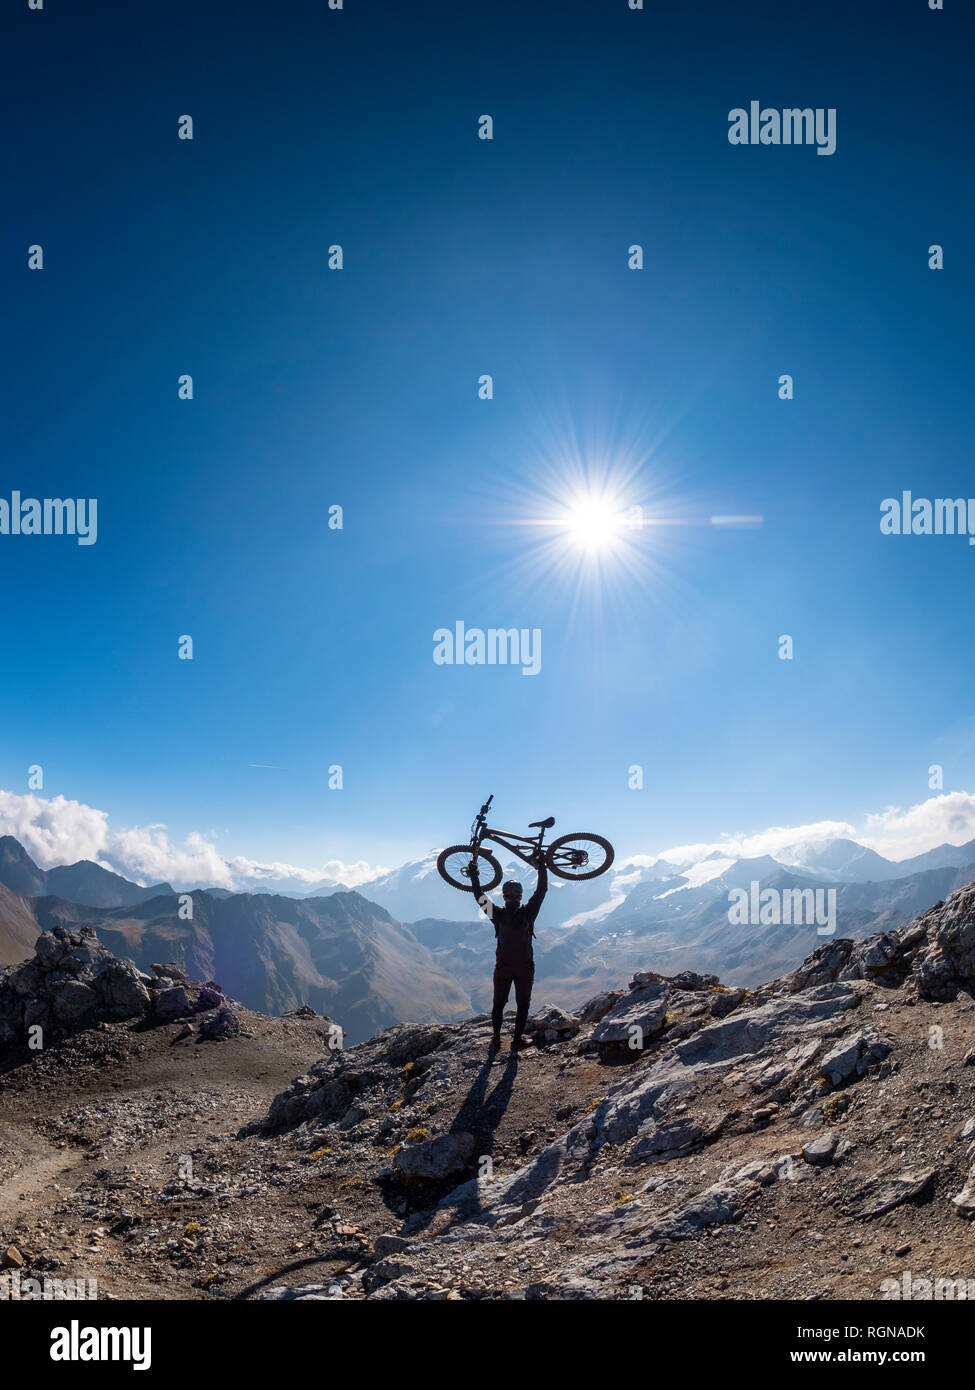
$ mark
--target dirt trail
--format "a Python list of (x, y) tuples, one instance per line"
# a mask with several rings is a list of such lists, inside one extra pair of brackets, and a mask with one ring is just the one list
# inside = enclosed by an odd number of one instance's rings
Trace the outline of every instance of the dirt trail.
[[(270, 1019), (244, 1011), (240, 1017), (250, 1034), (226, 1043), (199, 1044), (193, 1039), (181, 1040), (176, 1025), (147, 1030), (121, 1025), (89, 1032), (9, 1067), (0, 1077), (0, 1253), (11, 1244), (40, 1258), (39, 1271), (98, 1280), (99, 1297), (200, 1298), (198, 1242), (185, 1234), (196, 1223), (227, 1238), (231, 1215), (214, 1200), (213, 1154), (220, 1169), (235, 1176), (236, 1130), (264, 1113), (271, 1097), (321, 1055), (325, 1049), (316, 1022)], [(191, 1154), (195, 1176), (212, 1194), (178, 1201), (164, 1196), (166, 1185), (179, 1178), (179, 1161)], [(282, 1259), (287, 1252), (268, 1234), (267, 1251)], [(229, 1257), (216, 1245), (213, 1270)]]
[[(0, 1112), (0, 1183), (0, 1229), (5, 1229), (34, 1207), (38, 1198), (43, 1206), (43, 1194), (56, 1197), (50, 1186), (73, 1168), (78, 1162), (80, 1151), (74, 1147), (63, 1148), (50, 1143), (32, 1129), (29, 1120)], [(20, 1155), (14, 1167), (9, 1166), (8, 1158)]]

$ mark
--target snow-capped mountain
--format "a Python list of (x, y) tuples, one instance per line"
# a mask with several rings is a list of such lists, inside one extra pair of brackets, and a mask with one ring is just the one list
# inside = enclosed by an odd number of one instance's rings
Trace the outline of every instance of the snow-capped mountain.
[[(357, 890), (365, 897), (383, 907), (400, 921), (411, 922), (423, 919), (470, 920), (480, 915), (472, 896), (454, 889), (441, 878), (436, 867), (439, 850), (433, 850), (424, 856), (363, 885)], [(571, 882), (549, 875), (549, 893), (546, 905), (546, 920), (561, 923), (580, 914), (594, 913), (604, 915), (623, 899), (627, 890), (646, 870), (630, 867), (621, 869), (620, 882), (615, 888), (616, 876), (613, 870), (597, 879)], [(521, 881), (526, 898), (535, 890), (535, 869), (502, 852), (497, 855), (505, 877)]]
[[(679, 866), (663, 858), (641, 862), (643, 856), (617, 861), (608, 873), (594, 880), (568, 882), (552, 875), (544, 917), (545, 924), (595, 928), (604, 922), (642, 914), (648, 919), (669, 918), (689, 912), (755, 880), (764, 882), (780, 872), (828, 884), (883, 884), (935, 868), (959, 868), (975, 861), (975, 841), (959, 846), (944, 845), (904, 861), (891, 861), (850, 839), (837, 837), (819, 841), (798, 841), (772, 855), (739, 857), (714, 851), (698, 861)], [(356, 890), (404, 923), (428, 919), (470, 921), (479, 916), (472, 898), (450, 887), (436, 871), (437, 849), (362, 885)], [(502, 852), (497, 854), (506, 878), (513, 877), (522, 882), (527, 896), (535, 886), (535, 870)], [(303, 896), (322, 896), (339, 889), (323, 885)]]
[(775, 858), (784, 866), (818, 877), (825, 877), (834, 881), (867, 882), (879, 882), (904, 875), (901, 865), (852, 840), (839, 837), (823, 841), (798, 842), (776, 852)]

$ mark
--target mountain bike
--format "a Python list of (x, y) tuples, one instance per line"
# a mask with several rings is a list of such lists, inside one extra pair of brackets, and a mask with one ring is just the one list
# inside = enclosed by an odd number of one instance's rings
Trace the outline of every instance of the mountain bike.
[(487, 814), (493, 800), (493, 793), (482, 806), (472, 825), (470, 844), (450, 846), (441, 852), (437, 861), (438, 873), (452, 886), (463, 891), (475, 891), (471, 882), (473, 868), (476, 863), (481, 892), (489, 892), (500, 883), (503, 873), (500, 863), (484, 845), (485, 840), (493, 841), (533, 868), (543, 861), (551, 873), (568, 880), (589, 880), (609, 870), (615, 856), (614, 848), (604, 837), (589, 833), (568, 834), (557, 838), (543, 848), (544, 833), (555, 825), (554, 816), (530, 824), (529, 829), (538, 829), (534, 837), (488, 827)]

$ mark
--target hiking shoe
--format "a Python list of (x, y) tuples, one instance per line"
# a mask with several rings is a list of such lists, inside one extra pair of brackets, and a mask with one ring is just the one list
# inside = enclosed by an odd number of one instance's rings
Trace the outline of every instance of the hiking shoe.
[(511, 1047), (511, 1051), (518, 1051), (526, 1049), (534, 1045), (532, 1040), (523, 1036), (512, 1040)]
[(489, 1053), (493, 1053), (499, 1051), (501, 1047), (501, 1039), (500, 1034), (493, 1034), (488, 1049)]

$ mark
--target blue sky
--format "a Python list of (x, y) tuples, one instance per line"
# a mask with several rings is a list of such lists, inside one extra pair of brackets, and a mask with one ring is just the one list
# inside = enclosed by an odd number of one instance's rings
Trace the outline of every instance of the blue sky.
[[(0, 535), (7, 657), (0, 680), (0, 787), (24, 795), (29, 765), (44, 766), (44, 794), (104, 810), (116, 828), (165, 824), (172, 840), (212, 835), (222, 854), (308, 866), (335, 859), (392, 864), (460, 837), (488, 791), (505, 826), (555, 813), (562, 828), (608, 833), (623, 855), (772, 826), (849, 819), (927, 799), (929, 764), (944, 764), (946, 791), (975, 785), (971, 657), (965, 633), (975, 555), (962, 537), (881, 537), (878, 507), (888, 495), (973, 496), (970, 384), (972, 293), (967, 17), (913, 3), (817, 6), (815, 16), (768, 3), (628, 8), (620, 3), (378, 4), (204, 4), (180, 14), (163, 4), (56, 7), (8, 16), (6, 87), (18, 112), (1, 238), (7, 347), (6, 465), (0, 495), (97, 497), (98, 541)], [(587, 478), (676, 525), (645, 527), (626, 550), (549, 566), (553, 531), (515, 523), (559, 516)], [(433, 632), (456, 622), (542, 629), (542, 671), (434, 665)], [(754, 99), (769, 107), (836, 107), (837, 150), (729, 145), (727, 112)], [(714, 514), (762, 515), (762, 527), (713, 528)], [(44, 245), (44, 271), (26, 270), (26, 247)], [(475, 138), (481, 113), (495, 117), (494, 141)], [(627, 270), (626, 248), (644, 245), (645, 269)], [(928, 270), (929, 244), (945, 246), (945, 270)], [(795, 377), (795, 400), (777, 399), (779, 374)], [(479, 374), (493, 374), (495, 399), (477, 399)], [(189, 372), (196, 399), (177, 400), (177, 377)], [(194, 141), (176, 139), (181, 114), (194, 116)], [(344, 246), (345, 269), (327, 270), (330, 244)], [(194, 636), (194, 661), (176, 659), (181, 634)], [(795, 660), (777, 659), (781, 633), (794, 637)], [(630, 765), (643, 765), (644, 790), (628, 790)], [(344, 530), (327, 529), (332, 503), (344, 507)], [(344, 768), (343, 790), (327, 789), (331, 764)]]

